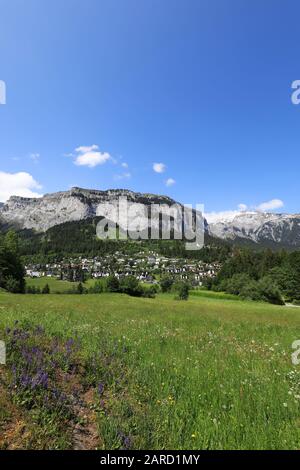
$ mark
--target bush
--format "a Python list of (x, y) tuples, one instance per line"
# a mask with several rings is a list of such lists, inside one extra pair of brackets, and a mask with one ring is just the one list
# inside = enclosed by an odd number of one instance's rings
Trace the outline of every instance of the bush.
[(123, 278), (122, 278), (120, 282), (120, 291), (123, 293), (133, 296), (141, 296), (145, 293), (143, 289), (140, 285), (138, 280), (133, 276), (127, 276)]
[(17, 293), (21, 292), (20, 287), (20, 281), (11, 276), (8, 276), (5, 282), (5, 287), (8, 292), (13, 293)]
[(300, 276), (296, 269), (292, 267), (276, 267), (269, 272), (269, 275), (272, 279), (273, 283), (277, 283), (276, 284), (285, 297), (287, 301), (300, 300)]
[(262, 300), (263, 300), (270, 303), (280, 305), (284, 305), (285, 301), (284, 303), (281, 292), (278, 286), (272, 281), (271, 277), (267, 276), (265, 276), (265, 277), (258, 281), (260, 291)]
[(242, 288), (240, 294), (242, 298), (257, 301), (263, 301), (274, 304), (281, 305), (285, 305), (280, 290), (276, 284), (272, 280), (269, 276), (267, 276), (258, 281), (251, 281), (246, 285)]
[(171, 277), (166, 275), (162, 277), (160, 283), (161, 289), (163, 293), (170, 292), (174, 283), (174, 281)]
[(153, 285), (148, 288), (144, 288), (143, 291), (143, 297), (148, 298), (155, 298), (157, 291), (157, 287)]
[(252, 283), (252, 280), (248, 274), (235, 274), (229, 280), (221, 282), (221, 287), (223, 283), (225, 285), (225, 289), (227, 293), (235, 295), (239, 295), (244, 288), (248, 285)]
[(188, 300), (189, 296), (189, 286), (187, 283), (183, 282), (178, 282), (175, 286), (175, 290), (177, 293), (176, 297), (175, 298), (179, 300)]
[(106, 281), (106, 290), (109, 292), (120, 292), (120, 285), (119, 281), (117, 277), (113, 275), (112, 275), (108, 277)]
[(240, 295), (243, 299), (248, 300), (258, 301), (262, 300), (261, 297), (261, 293), (259, 287), (259, 285), (257, 281), (252, 280), (242, 288), (240, 292)]

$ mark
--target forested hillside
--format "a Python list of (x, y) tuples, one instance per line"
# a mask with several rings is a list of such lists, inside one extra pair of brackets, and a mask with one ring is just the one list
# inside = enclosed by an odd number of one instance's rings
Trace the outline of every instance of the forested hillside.
[[(63, 257), (81, 255), (88, 257), (100, 256), (109, 253), (113, 253), (118, 250), (129, 254), (133, 254), (141, 250), (154, 250), (166, 256), (177, 257), (182, 257), (194, 259), (200, 259), (206, 262), (218, 261), (223, 262), (226, 260), (232, 249), (228, 243), (205, 234), (205, 247), (197, 251), (185, 251), (185, 242), (180, 240), (153, 240), (135, 241), (101, 240), (96, 238), (96, 226), (101, 218), (92, 218), (79, 221), (65, 223), (54, 227), (50, 229), (45, 233), (38, 233), (31, 230), (23, 230), (18, 232), (20, 239), (20, 251), (22, 256), (26, 259), (51, 260), (58, 257)], [(1, 230), (5, 231), (4, 226)]]
[(230, 258), (224, 263), (222, 268), (217, 277), (213, 280), (209, 282), (207, 287), (217, 290), (239, 295), (244, 298), (255, 300), (265, 300), (274, 303), (283, 303), (284, 300), (288, 301), (292, 301), (296, 303), (300, 301), (300, 251), (290, 253), (285, 251), (277, 252), (272, 252), (270, 249), (263, 252), (256, 252), (252, 250), (236, 248)]

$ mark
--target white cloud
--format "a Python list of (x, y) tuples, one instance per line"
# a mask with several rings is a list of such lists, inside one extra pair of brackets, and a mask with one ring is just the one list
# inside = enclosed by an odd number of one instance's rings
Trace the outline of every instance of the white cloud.
[(169, 187), (173, 186), (176, 182), (173, 178), (168, 178), (166, 181), (166, 186)]
[(80, 146), (75, 149), (75, 152), (80, 153), (85, 153), (95, 151), (99, 149), (99, 147), (95, 144), (91, 146)]
[(125, 162), (124, 162), (120, 165), (124, 168), (128, 168), (128, 164)]
[(89, 168), (93, 168), (99, 165), (103, 165), (108, 161), (112, 159), (111, 155), (106, 152), (100, 152), (98, 145), (93, 145), (91, 146), (81, 146), (75, 149), (76, 155), (74, 162), (77, 166), (88, 166)]
[(246, 212), (248, 211), (253, 213), (258, 212), (266, 212), (281, 208), (284, 206), (284, 202), (278, 199), (274, 199), (267, 202), (262, 203), (256, 207), (250, 206), (245, 205), (247, 204), (238, 204), (238, 210), (232, 210), (217, 212), (206, 213), (205, 216), (208, 222), (208, 223), (229, 222), (233, 221), (234, 218), (242, 212)]
[(157, 173), (161, 173), (165, 172), (166, 168), (166, 165), (162, 163), (154, 163), (153, 166), (153, 170)]
[(32, 190), (39, 190), (43, 187), (28, 173), (24, 172), (15, 173), (13, 174), (4, 172), (0, 172), (0, 202), (4, 202), (8, 200), (12, 195), (31, 198), (40, 197), (43, 195)]
[(265, 211), (270, 211), (284, 207), (284, 204), (282, 200), (278, 199), (274, 199), (267, 202), (265, 202), (256, 207), (257, 210), (260, 211), (267, 212)]

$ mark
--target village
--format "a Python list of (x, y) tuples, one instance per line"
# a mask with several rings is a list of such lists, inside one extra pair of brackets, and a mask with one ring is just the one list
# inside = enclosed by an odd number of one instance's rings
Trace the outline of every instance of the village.
[(157, 284), (162, 275), (169, 275), (179, 280), (185, 280), (195, 287), (202, 286), (204, 280), (208, 278), (214, 278), (222, 266), (218, 263), (207, 263), (200, 261), (194, 261), (181, 258), (173, 258), (163, 256), (153, 251), (146, 252), (142, 251), (133, 256), (116, 251), (114, 255), (108, 254), (89, 259), (85, 257), (72, 258), (68, 258), (49, 264), (26, 264), (26, 277), (37, 278), (45, 277), (74, 282), (83, 281), (87, 279), (98, 279), (105, 278), (113, 274), (119, 279), (125, 276), (134, 276), (141, 282), (152, 284)]

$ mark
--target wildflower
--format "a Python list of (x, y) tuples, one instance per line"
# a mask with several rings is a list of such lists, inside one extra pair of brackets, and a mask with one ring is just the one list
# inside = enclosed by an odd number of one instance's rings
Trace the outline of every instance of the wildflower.
[(104, 389), (104, 385), (103, 383), (99, 383), (98, 385), (98, 389), (97, 390), (99, 395), (101, 396), (103, 393)]
[(105, 404), (104, 400), (100, 400), (100, 406), (103, 410), (105, 408)]
[(131, 437), (126, 435), (122, 432), (119, 432), (118, 435), (125, 449), (130, 449), (132, 446), (132, 441)]

